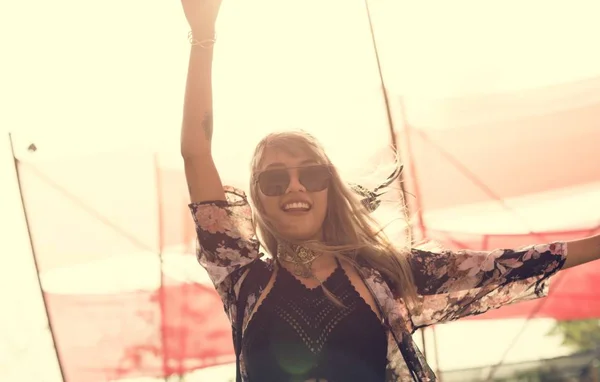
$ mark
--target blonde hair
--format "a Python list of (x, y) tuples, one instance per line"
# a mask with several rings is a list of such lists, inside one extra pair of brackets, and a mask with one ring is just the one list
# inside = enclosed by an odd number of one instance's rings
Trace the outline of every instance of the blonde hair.
[(328, 190), (328, 203), (326, 215), (323, 225), (323, 242), (314, 241), (298, 243), (315, 251), (331, 254), (345, 259), (355, 266), (361, 261), (381, 273), (385, 277), (396, 296), (401, 298), (412, 305), (417, 302), (416, 288), (407, 256), (408, 250), (402, 250), (394, 246), (387, 237), (380, 226), (361, 203), (354, 192), (349, 189), (340, 177), (338, 172), (315, 137), (303, 131), (293, 131), (269, 134), (258, 143), (252, 159), (251, 168), (253, 174), (250, 186), (250, 196), (255, 208), (253, 210), (253, 221), (260, 243), (276, 259), (278, 243), (285, 243), (287, 239), (282, 238), (264, 213), (264, 209), (260, 202), (258, 186), (254, 175), (258, 173), (265, 153), (267, 149), (278, 149), (295, 156), (301, 153), (308, 155), (319, 163), (331, 165), (332, 178)]

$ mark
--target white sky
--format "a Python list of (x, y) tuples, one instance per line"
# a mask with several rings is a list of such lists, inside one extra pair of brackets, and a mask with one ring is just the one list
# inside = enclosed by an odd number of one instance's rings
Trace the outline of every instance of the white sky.
[[(139, 0), (111, 0), (93, 5), (72, 0), (42, 1), (25, 2), (4, 2), (1, 7), (2, 59), (0, 74), (0, 128), (35, 138), (44, 151), (61, 152), (99, 150), (108, 146), (150, 146), (176, 150), (187, 59), (187, 27), (178, 1), (146, 2)], [(378, 81), (363, 2), (342, 0), (291, 2), (272, 0), (228, 1), (222, 11), (215, 75), (217, 118), (217, 145), (230, 132), (256, 139), (265, 131), (298, 127), (349, 131), (345, 138), (359, 137), (355, 142), (364, 140), (365, 121), (355, 121), (353, 113), (341, 113), (361, 103), (357, 97), (368, 92), (377, 98)], [(483, 91), (505, 91), (595, 76), (600, 70), (600, 53), (594, 48), (600, 27), (596, 20), (600, 4), (592, 0), (562, 3), (506, 1), (494, 6), (474, 1), (461, 1), (434, 5), (398, 0), (379, 0), (370, 2), (388, 87), (416, 99)], [(379, 100), (366, 113), (370, 122), (383, 111)]]
[[(35, 157), (64, 156), (122, 148), (137, 150), (148, 148), (177, 152), (188, 48), (187, 27), (178, 1), (114, 0), (93, 3), (71, 0), (2, 2), (0, 8), (0, 134), (5, 135), (0, 146), (1, 235), (11, 252), (2, 254), (18, 271), (0, 279), (11, 284), (32, 282), (29, 250), (19, 205), (6, 133), (14, 132), (19, 154), (24, 159), (31, 159), (24, 150), (31, 140), (39, 146)], [(360, 167), (366, 156), (386, 144), (388, 138), (379, 90), (378, 78), (362, 1), (335, 0), (285, 1), (280, 0), (226, 1), (220, 21), (215, 71), (216, 135), (217, 163), (234, 178), (246, 169), (251, 143), (272, 129), (306, 128), (317, 132), (332, 154), (349, 171)], [(597, 18), (600, 5), (597, 1), (548, 2), (507, 0), (496, 5), (481, 1), (421, 2), (398, 0), (372, 0), (373, 19), (376, 24), (386, 79), (392, 91), (409, 96), (416, 114), (423, 99), (486, 91), (510, 91), (596, 76), (600, 71), (600, 55), (596, 49), (600, 28)], [(351, 148), (368, 147), (364, 155)], [(32, 306), (19, 311), (19, 315), (38, 308)]]

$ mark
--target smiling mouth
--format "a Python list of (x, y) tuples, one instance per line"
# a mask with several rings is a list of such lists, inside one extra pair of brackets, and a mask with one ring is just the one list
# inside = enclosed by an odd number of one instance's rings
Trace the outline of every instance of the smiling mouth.
[(309, 204), (305, 202), (291, 202), (293, 203), (288, 203), (282, 206), (282, 210), (286, 212), (306, 212), (310, 210), (311, 208), (310, 204)]

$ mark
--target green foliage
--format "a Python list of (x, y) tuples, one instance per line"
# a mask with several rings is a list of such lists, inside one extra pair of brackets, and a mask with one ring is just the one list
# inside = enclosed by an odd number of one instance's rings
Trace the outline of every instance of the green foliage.
[(581, 351), (592, 350), (600, 348), (600, 320), (594, 319), (589, 320), (567, 321), (557, 322), (548, 334), (551, 335), (563, 335), (563, 345), (567, 346), (577, 351)]

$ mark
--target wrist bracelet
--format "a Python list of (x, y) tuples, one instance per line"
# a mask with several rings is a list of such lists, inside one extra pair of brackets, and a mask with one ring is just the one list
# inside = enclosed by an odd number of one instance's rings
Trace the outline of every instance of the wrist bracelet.
[(208, 39), (200, 40), (195, 39), (191, 30), (188, 33), (188, 39), (189, 43), (193, 46), (198, 46), (204, 49), (207, 49), (213, 47), (216, 42), (216, 36), (213, 35), (213, 37)]

